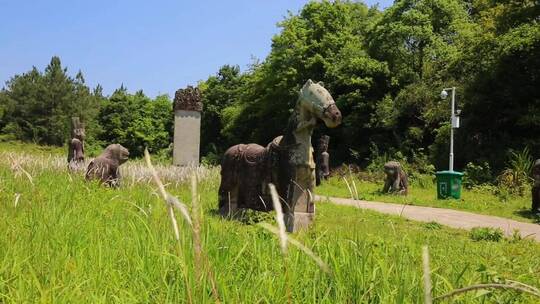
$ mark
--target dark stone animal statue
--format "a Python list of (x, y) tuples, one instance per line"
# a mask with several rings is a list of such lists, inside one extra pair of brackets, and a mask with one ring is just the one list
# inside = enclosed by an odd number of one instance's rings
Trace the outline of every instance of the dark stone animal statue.
[(269, 196), (268, 183), (275, 184), (282, 203), (287, 230), (291, 232), (308, 226), (313, 219), (315, 211), (313, 192), (315, 185), (315, 164), (313, 158), (313, 149), (311, 145), (311, 136), (317, 123), (317, 119), (322, 120), (327, 127), (333, 128), (338, 126), (342, 119), (341, 114), (330, 94), (321, 84), (308, 80), (299, 93), (299, 97), (294, 111), (291, 115), (284, 135), (277, 137), (266, 147), (255, 144), (241, 144), (229, 148), (223, 156), (221, 171), (221, 184), (219, 190), (219, 211), (224, 216), (233, 215), (239, 207), (267, 211), (274, 209)]
[(408, 178), (406, 174), (403, 170), (399, 162), (394, 161), (390, 161), (384, 164), (384, 171), (386, 175), (384, 186), (382, 192), (385, 193), (390, 193), (402, 195), (408, 195)]
[(537, 159), (534, 163), (534, 164), (531, 171), (532, 171), (532, 178), (534, 179), (534, 183), (532, 189), (532, 199), (531, 212), (536, 213), (540, 213), (540, 159)]
[(97, 157), (89, 163), (85, 176), (86, 180), (99, 180), (101, 183), (111, 187), (118, 187), (120, 182), (120, 176), (119, 167), (129, 159), (129, 151), (120, 144), (111, 144)]
[(81, 123), (78, 117), (72, 117), (72, 132), (71, 139), (68, 144), (68, 168), (73, 171), (80, 170), (78, 169), (84, 168), (84, 149), (85, 129), (84, 124)]
[(327, 179), (330, 174), (329, 165), (329, 159), (330, 155), (327, 151), (328, 149), (330, 137), (326, 135), (324, 135), (319, 138), (317, 146), (315, 150), (316, 175), (316, 186), (320, 185), (323, 180)]
[(239, 208), (245, 208), (263, 211), (268, 211), (272, 210), (272, 205), (267, 196), (266, 185), (269, 181), (270, 171), (269, 154), (267, 149), (257, 144), (240, 144), (229, 148), (224, 154), (222, 162), (221, 181), (219, 193), (219, 206), (220, 210), (223, 215), (230, 215), (231, 212)]

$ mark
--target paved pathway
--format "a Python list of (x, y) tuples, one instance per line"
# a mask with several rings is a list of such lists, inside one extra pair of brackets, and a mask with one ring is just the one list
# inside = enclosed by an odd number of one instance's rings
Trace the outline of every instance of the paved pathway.
[(443, 225), (451, 227), (469, 230), (475, 227), (486, 227), (499, 228), (503, 230), (507, 236), (512, 235), (514, 230), (518, 229), (522, 237), (532, 238), (540, 242), (540, 224), (526, 223), (500, 217), (483, 215), (468, 212), (449, 209), (387, 203), (358, 200), (321, 196), (316, 196), (317, 201), (326, 201), (327, 197), (333, 204), (353, 206), (365, 209), (369, 209), (383, 213), (396, 215), (400, 215), (406, 218), (417, 221), (428, 222), (434, 221)]

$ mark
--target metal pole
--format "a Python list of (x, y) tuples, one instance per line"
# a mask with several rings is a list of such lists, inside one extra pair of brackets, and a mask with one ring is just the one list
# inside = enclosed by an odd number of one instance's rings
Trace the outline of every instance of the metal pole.
[(449, 171), (453, 171), (454, 165), (454, 151), (453, 153), (454, 147), (454, 130), (455, 110), (455, 87), (452, 88), (451, 109), (451, 134), (450, 145), (449, 166)]

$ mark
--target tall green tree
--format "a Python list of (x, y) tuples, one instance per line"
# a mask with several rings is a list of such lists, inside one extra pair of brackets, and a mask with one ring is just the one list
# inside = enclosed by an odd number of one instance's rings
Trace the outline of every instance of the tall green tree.
[[(298, 91), (307, 79), (323, 81), (342, 109), (346, 118), (344, 125), (346, 132), (330, 131), (321, 127), (321, 132), (329, 133), (333, 136), (332, 145), (344, 144), (356, 148), (361, 147), (358, 136), (350, 137), (351, 134), (361, 134), (369, 127), (370, 111), (375, 103), (384, 97), (388, 83), (388, 70), (385, 64), (371, 58), (366, 52), (365, 39), (371, 23), (379, 13), (376, 9), (370, 10), (364, 3), (335, 1), (309, 2), (298, 15), (291, 15), (280, 24), (282, 31), (272, 39), (272, 51), (264, 62), (254, 65), (245, 80), (239, 100), (225, 110), (225, 122), (224, 133), (230, 142), (253, 141), (264, 144), (284, 131), (284, 126), (298, 98)], [(349, 151), (342, 151), (344, 156)]]
[(369, 33), (369, 42), (370, 54), (380, 60), (387, 62), (393, 74), (393, 82), (398, 90), (407, 85), (421, 80), (425, 77), (435, 77), (450, 62), (456, 59), (465, 36), (461, 34), (471, 30), (472, 24), (469, 17), (466, 4), (459, 0), (398, 0), (394, 5), (387, 9)]
[(173, 114), (172, 107), (172, 103), (168, 96), (164, 95), (158, 96), (153, 100), (149, 98), (141, 91), (130, 95), (123, 86), (114, 92), (101, 108), (98, 119), (103, 131), (98, 138), (106, 144), (119, 143), (126, 147), (132, 156), (141, 156), (146, 146), (152, 152), (156, 152), (168, 148), (172, 135)]
[(79, 116), (85, 122), (94, 122), (101, 98), (92, 94), (86, 85), (81, 71), (73, 78), (67, 74), (67, 68), (63, 67), (59, 58), (55, 56), (51, 60), (49, 64), (42, 73), (35, 67), (29, 72), (12, 77), (7, 83), (0, 96), (0, 102), (4, 118), (1, 125), (3, 133), (8, 133), (17, 139), (32, 141), (43, 144), (58, 145), (63, 145), (70, 135), (70, 121), (72, 116)]
[[(540, 131), (540, 23), (540, 7), (537, 1), (524, 1), (504, 0), (498, 1), (482, 0), (472, 2), (472, 16), (482, 29), (475, 37), (474, 41), (463, 49), (460, 64), (454, 67), (455, 74), (461, 75), (464, 90), (464, 122), (460, 140), (463, 145), (475, 149), (465, 149), (462, 154), (465, 159), (479, 159), (489, 161), (497, 168), (502, 168), (509, 149), (522, 150), (526, 145), (533, 151), (540, 151), (540, 145), (536, 136)], [(537, 153), (534, 157), (540, 157)]]
[(205, 81), (199, 84), (199, 88), (201, 89), (203, 98), (203, 108), (201, 126), (201, 154), (209, 156), (216, 156), (224, 151), (225, 148), (230, 144), (222, 134), (221, 131), (224, 125), (224, 109), (238, 101), (240, 93), (240, 89), (243, 88), (244, 75), (241, 74), (239, 66), (224, 65), (219, 70), (216, 75), (211, 76)]
[(471, 43), (478, 28), (472, 21), (467, 3), (459, 0), (400, 0), (385, 11), (369, 32), (369, 51), (372, 56), (387, 63), (392, 74), (391, 87), (386, 100), (377, 106), (375, 123), (380, 123), (391, 132), (393, 140), (390, 147), (386, 146), (383, 150), (398, 150), (407, 155), (412, 156), (429, 148), (432, 152), (432, 160), (441, 166), (445, 165), (448, 145), (449, 101), (441, 101), (438, 96), (441, 88), (458, 84), (458, 80), (450, 70), (454, 66), (459, 65), (462, 49)]

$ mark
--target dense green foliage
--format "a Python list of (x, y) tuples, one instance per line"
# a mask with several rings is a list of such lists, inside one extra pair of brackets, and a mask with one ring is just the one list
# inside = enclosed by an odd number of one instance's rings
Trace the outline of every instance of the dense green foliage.
[(470, 232), (470, 238), (476, 241), (492, 241), (497, 242), (503, 239), (504, 235), (503, 231), (501, 229), (497, 229), (484, 227), (475, 227), (477, 228), (473, 228)]
[[(540, 146), (536, 136), (540, 131), (540, 24), (540, 6), (536, 0), (399, 0), (383, 11), (356, 1), (311, 1), (296, 14), (289, 14), (279, 25), (282, 31), (273, 37), (271, 51), (267, 58), (255, 62), (244, 72), (237, 66), (225, 65), (215, 74), (199, 84), (204, 99), (201, 154), (214, 162), (228, 146), (241, 142), (255, 142), (264, 144), (283, 132), (288, 116), (297, 99), (297, 91), (307, 79), (323, 81), (335, 99), (344, 116), (343, 126), (330, 131), (321, 125), (315, 132), (315, 136), (325, 133), (332, 137), (330, 151), (336, 164), (342, 161), (355, 162), (363, 166), (380, 157), (399, 158), (413, 163), (428, 160), (439, 169), (446, 169), (449, 134), (449, 100), (440, 100), (439, 93), (443, 87), (457, 86), (458, 107), (462, 110), (462, 126), (457, 133), (456, 167), (463, 170), (469, 162), (479, 164), (488, 163), (496, 175), (505, 167), (509, 152), (529, 147), (535, 159)], [(18, 139), (58, 145), (66, 141), (70, 116), (79, 115), (90, 125), (89, 136), (100, 144), (118, 142), (128, 147), (138, 156), (145, 144), (154, 150), (166, 149), (171, 136), (172, 114), (164, 112), (171, 104), (164, 95), (153, 101), (139, 92), (133, 95), (121, 88), (109, 97), (103, 97), (99, 87), (92, 91), (85, 84), (81, 72), (75, 78), (69, 77), (56, 56), (42, 74), (34, 67), (30, 72), (13, 77), (0, 93), (0, 130)]]
[[(74, 79), (67, 74), (67, 69), (62, 67), (59, 57), (53, 57), (43, 74), (35, 67), (30, 71), (21, 75), (14, 76), (0, 93), (0, 129), (5, 133), (17, 139), (37, 142), (42, 144), (61, 145), (66, 141), (70, 133), (71, 116), (79, 116), (84, 122), (94, 122), (99, 111), (99, 107), (102, 97), (99, 85), (92, 93), (85, 84), (83, 74), (79, 71)], [(96, 134), (96, 124), (91, 124), (87, 127), (90, 132), (86, 134), (91, 138)]]
[[(539, 133), (540, 97), (540, 63), (540, 43), (539, 6), (537, 1), (447, 0), (401, 0), (382, 12), (358, 2), (336, 1), (309, 2), (297, 15), (289, 15), (280, 25), (282, 31), (273, 38), (271, 52), (267, 58), (240, 75), (235, 74), (233, 84), (228, 87), (214, 85), (217, 77), (213, 76), (200, 85), (205, 94), (213, 95), (209, 116), (218, 117), (222, 126), (220, 141), (210, 142), (221, 152), (228, 144), (252, 141), (264, 144), (283, 131), (283, 126), (296, 100), (296, 92), (307, 79), (322, 80), (336, 100), (345, 117), (342, 127), (329, 131), (322, 126), (315, 132), (331, 134), (331, 152), (335, 161), (355, 161), (361, 163), (379, 156), (382, 150), (392, 158), (399, 151), (411, 162), (425, 154), (440, 168), (446, 168), (449, 134), (449, 102), (440, 100), (439, 93), (443, 87), (457, 86), (458, 107), (462, 110), (462, 127), (456, 134), (459, 149), (456, 155), (457, 168), (462, 168), (470, 161), (491, 163), (493, 169), (500, 170), (505, 164), (509, 149), (522, 150), (526, 145), (536, 152), (540, 146), (534, 135)], [(222, 99), (219, 92), (228, 92)]]
[[(0, 165), (0, 303), (213, 303), (208, 275), (198, 280), (195, 273), (203, 268), (195, 261), (189, 227), (178, 214), (181, 229), (181, 245), (178, 249), (165, 207), (154, 191), (154, 185), (143, 182), (125, 184), (119, 189), (106, 189), (95, 183), (85, 183), (82, 174), (68, 173), (64, 166), (59, 169), (43, 169), (29, 160), (22, 165), (32, 177), (32, 181), (12, 167), (7, 157), (1, 157)], [(312, 230), (294, 235), (327, 263), (333, 273), (327, 275), (306, 255), (293, 247), (289, 248), (287, 258), (282, 258), (278, 239), (260, 227), (222, 219), (215, 214), (218, 180), (218, 175), (199, 182), (199, 192), (203, 208), (201, 240), (216, 282), (216, 287), (222, 303), (287, 303), (338, 303), (423, 303), (421, 249), (423, 245), (429, 245), (434, 296), (441, 295), (453, 289), (477, 283), (493, 283), (515, 280), (534, 286), (540, 285), (540, 244), (527, 240), (473, 241), (466, 232), (442, 227), (434, 223), (423, 224), (359, 209), (322, 203), (317, 206), (317, 220)], [(517, 292), (492, 290), (480, 293), (470, 293), (457, 297), (455, 303), (537, 303), (537, 299)], [(191, 202), (190, 187), (183, 183), (177, 186), (172, 183), (166, 189), (184, 202)], [(38, 151), (35, 146), (21, 147), (45, 155), (44, 160), (49, 164), (51, 150)], [(0, 148), (0, 153), (21, 152), (6, 145)]]
[(224, 126), (223, 121), (227, 114), (223, 112), (227, 108), (230, 113), (231, 107), (240, 94), (240, 91), (245, 85), (243, 81), (246, 77), (240, 74), (240, 70), (238, 66), (234, 66), (224, 65), (215, 76), (210, 76), (206, 81), (199, 84), (199, 88), (204, 92), (203, 97), (203, 102), (204, 110), (202, 114), (201, 143), (201, 153), (207, 157), (210, 161), (215, 162), (218, 160), (218, 156), (231, 144), (222, 133)]
[(146, 146), (152, 152), (156, 152), (168, 148), (171, 141), (173, 128), (173, 118), (172, 103), (166, 95), (158, 96), (153, 100), (145, 96), (142, 91), (137, 92), (133, 95), (128, 93), (124, 88), (120, 88), (113, 93), (102, 105), (98, 118), (99, 123), (103, 129), (99, 136), (102, 141), (110, 143), (115, 142), (120, 143), (130, 151), (135, 156), (142, 155)]
[(472, 18), (480, 26), (468, 47), (464, 49), (461, 62), (454, 68), (456, 74), (461, 75), (460, 80), (464, 89), (464, 100), (463, 111), (465, 119), (461, 133), (467, 136), (462, 136), (457, 144), (475, 148), (463, 150), (463, 158), (470, 160), (474, 158), (498, 162), (499, 167), (501, 161), (505, 159), (508, 147), (521, 150), (528, 145), (536, 158), (540, 157), (536, 153), (540, 147), (536, 135), (540, 130), (540, 80), (540, 26), (538, 22), (540, 14), (540, 6), (538, 1), (527, 0), (521, 1), (512, 0), (498, 1), (481, 0), (483, 1), (473, 1)]

